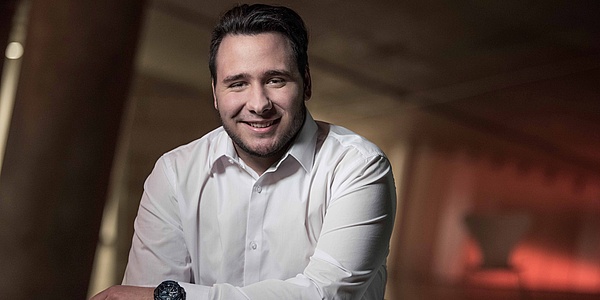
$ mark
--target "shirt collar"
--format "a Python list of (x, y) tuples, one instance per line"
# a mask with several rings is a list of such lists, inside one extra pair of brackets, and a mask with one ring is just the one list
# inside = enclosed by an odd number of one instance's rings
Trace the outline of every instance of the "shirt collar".
[[(312, 170), (313, 162), (316, 149), (317, 135), (318, 126), (307, 109), (304, 123), (300, 131), (296, 137), (292, 145), (277, 164), (278, 165), (289, 156), (293, 157), (303, 168), (307, 173)], [(223, 129), (218, 135), (215, 141), (215, 145), (214, 150), (209, 158), (209, 168), (211, 169), (216, 161), (222, 158), (232, 160), (238, 162), (239, 159), (234, 147), (232, 140), (226, 132)]]
[[(214, 145), (209, 153), (208, 161), (209, 165), (209, 169), (212, 170), (215, 162), (221, 159), (227, 159), (231, 161), (237, 161), (238, 157), (233, 145), (233, 142), (229, 136), (223, 128), (224, 127), (220, 127), (216, 136), (214, 140)], [(211, 141), (208, 142), (211, 143)]]
[(316, 150), (317, 132), (318, 126), (307, 109), (304, 123), (294, 142), (288, 151), (284, 156), (284, 160), (287, 155), (294, 157), (302, 166), (307, 173), (311, 171)]

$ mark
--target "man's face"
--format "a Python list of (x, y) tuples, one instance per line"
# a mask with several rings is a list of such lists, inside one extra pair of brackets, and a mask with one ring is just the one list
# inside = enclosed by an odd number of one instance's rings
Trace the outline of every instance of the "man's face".
[(227, 35), (222, 41), (216, 56), (216, 77), (213, 83), (214, 104), (219, 113), (223, 126), (234, 142), (237, 152), (242, 158), (261, 157), (279, 157), (286, 150), (289, 143), (302, 126), (305, 115), (305, 102), (310, 96), (310, 77), (306, 74), (306, 89), (293, 57), (292, 49), (284, 36), (277, 33), (263, 33), (255, 35)]

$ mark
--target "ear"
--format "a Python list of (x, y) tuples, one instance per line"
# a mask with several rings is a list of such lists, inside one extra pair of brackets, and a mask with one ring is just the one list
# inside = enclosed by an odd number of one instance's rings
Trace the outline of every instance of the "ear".
[(215, 79), (211, 80), (212, 93), (213, 95), (214, 107), (217, 111), (218, 109), (218, 105), (216, 96), (215, 91), (215, 84), (214, 80)]
[(311, 98), (312, 94), (312, 88), (311, 77), (309, 67), (307, 64), (304, 76), (304, 100), (307, 101)]

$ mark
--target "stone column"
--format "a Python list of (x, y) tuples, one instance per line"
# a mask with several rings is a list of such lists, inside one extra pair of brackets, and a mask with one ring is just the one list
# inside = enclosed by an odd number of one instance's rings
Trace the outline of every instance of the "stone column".
[(91, 271), (121, 117), (128, 91), (139, 30), (142, 19), (144, 0), (104, 0), (100, 1), (70, 0), (33, 0), (31, 8), (21, 72), (0, 180), (0, 267), (0, 298), (13, 299), (85, 299)]

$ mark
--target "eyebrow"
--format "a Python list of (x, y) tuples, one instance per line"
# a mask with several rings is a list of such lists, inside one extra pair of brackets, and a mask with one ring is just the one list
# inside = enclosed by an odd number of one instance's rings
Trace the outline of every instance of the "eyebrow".
[(264, 73), (266, 74), (263, 74), (269, 77), (274, 76), (292, 77), (292, 75), (289, 71), (285, 70), (281, 70), (275, 69), (277, 70), (270, 70)]
[[(286, 70), (276, 69), (272, 70), (268, 70), (262, 75), (266, 77), (279, 76), (291, 78), (293, 77), (292, 73)], [(222, 81), (223, 84), (227, 84), (238, 80), (251, 77), (250, 74), (246, 73), (238, 73), (240, 74), (229, 75), (231, 76), (226, 76)]]
[(250, 75), (246, 73), (241, 73), (239, 74), (231, 75), (224, 78), (223, 78), (222, 82), (225, 84), (230, 83), (234, 81), (236, 81), (240, 79), (250, 77)]

